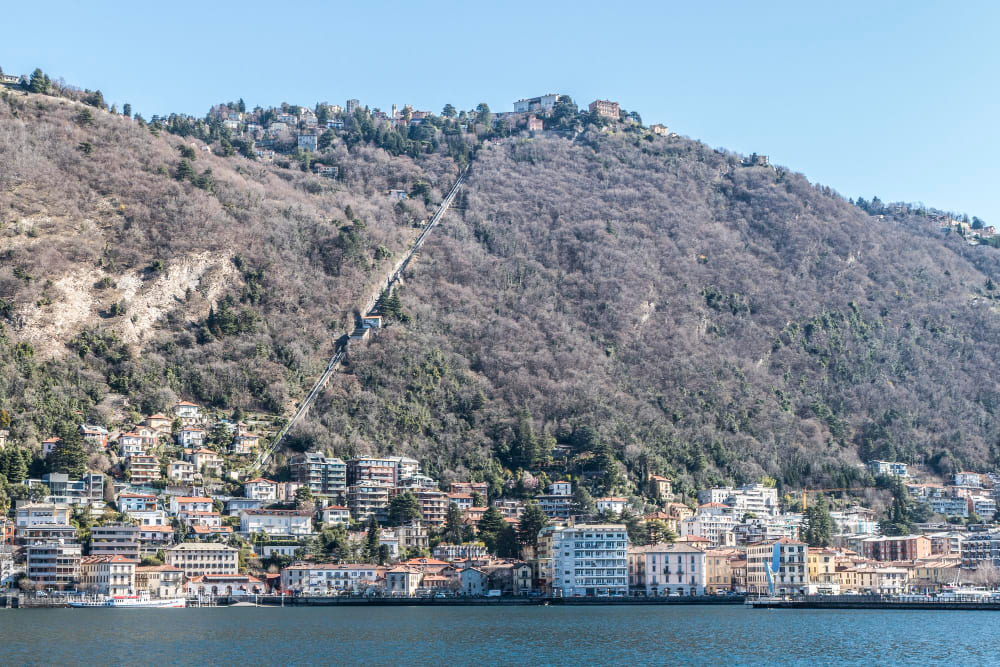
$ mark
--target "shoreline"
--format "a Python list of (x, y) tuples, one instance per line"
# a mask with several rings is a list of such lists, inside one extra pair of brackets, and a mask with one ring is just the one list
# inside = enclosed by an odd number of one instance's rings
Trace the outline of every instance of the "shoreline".
[[(819, 596), (809, 599), (748, 599), (744, 596), (694, 596), (659, 598), (556, 598), (544, 597), (458, 598), (417, 598), (261, 595), (255, 598), (242, 596), (221, 596), (208, 600), (188, 600), (188, 608), (264, 607), (268, 608), (321, 607), (518, 607), (574, 606), (591, 607), (653, 606), (744, 606), (750, 609), (781, 610), (849, 610), (1000, 611), (1000, 601), (983, 602), (968, 600), (895, 600), (878, 596), (856, 599), (845, 599), (846, 596)], [(67, 600), (19, 598), (15, 596), (0, 597), (0, 609), (39, 609), (70, 608)]]

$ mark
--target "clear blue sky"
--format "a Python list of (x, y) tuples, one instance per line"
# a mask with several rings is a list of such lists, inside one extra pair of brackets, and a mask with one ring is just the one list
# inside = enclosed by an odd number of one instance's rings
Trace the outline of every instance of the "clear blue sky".
[(1000, 202), (995, 194), (1000, 174), (1000, 46), (1000, 2), (645, 2), (485, 2), (231, 3), (174, 1), (165, 3), (72, 2), (10, 3), (4, 8), (0, 63), (5, 72), (27, 73), (36, 66), (77, 86), (102, 89), (108, 102), (129, 102), (145, 116), (173, 111), (203, 115), (212, 103), (243, 97), (249, 106), (358, 99), (387, 110), (393, 102), (438, 111), (446, 102), (467, 110), (483, 100), (494, 110), (511, 110), (514, 99), (550, 92), (569, 93), (581, 106), (598, 97), (616, 100), (649, 123), (660, 122), (681, 134), (742, 153), (759, 152), (846, 195), (910, 201), (973, 214), (1000, 225)]

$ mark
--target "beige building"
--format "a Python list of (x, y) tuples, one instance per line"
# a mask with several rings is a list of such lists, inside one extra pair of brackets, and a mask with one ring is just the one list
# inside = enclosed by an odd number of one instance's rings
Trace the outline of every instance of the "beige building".
[(670, 595), (705, 595), (706, 578), (705, 559), (705, 550), (683, 543), (660, 543), (655, 545), (628, 547), (628, 556), (629, 592), (633, 595), (639, 594), (651, 597)]
[(223, 544), (208, 542), (185, 542), (166, 550), (166, 564), (181, 569), (187, 578), (191, 578), (207, 574), (238, 574), (238, 550)]
[(862, 566), (843, 569), (838, 572), (841, 591), (850, 590), (862, 593), (885, 594), (900, 594), (906, 592), (909, 573), (908, 569), (900, 567), (869, 567)]
[(80, 582), (85, 591), (112, 596), (117, 596), (135, 594), (135, 572), (137, 561), (118, 555), (106, 555), (102, 556), (85, 556), (80, 559)]
[(386, 594), (395, 596), (412, 597), (420, 586), (423, 578), (423, 573), (418, 569), (407, 566), (398, 566), (387, 571), (385, 577)]
[(169, 598), (181, 596), (183, 592), (184, 571), (180, 568), (168, 565), (160, 565), (158, 566), (139, 566), (135, 568), (135, 585), (137, 590), (149, 592), (150, 597)]
[(744, 553), (737, 549), (713, 549), (705, 552), (706, 587), (706, 594), (716, 594), (732, 590), (734, 586), (734, 579), (733, 562), (737, 559), (742, 559)]
[(598, 115), (602, 117), (614, 120), (618, 120), (620, 115), (620, 110), (618, 102), (607, 100), (594, 100), (588, 107), (590, 113)]

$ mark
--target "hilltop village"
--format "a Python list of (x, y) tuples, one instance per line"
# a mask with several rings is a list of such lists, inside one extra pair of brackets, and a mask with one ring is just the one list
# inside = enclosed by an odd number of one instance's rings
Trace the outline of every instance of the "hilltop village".
[[(592, 497), (589, 478), (559, 479), (524, 474), (517, 485), (495, 488), (479, 480), (441, 481), (422, 473), (420, 461), (399, 455), (342, 459), (317, 451), (293, 453), (272, 477), (246, 477), (239, 467), (261, 447), (260, 422), (214, 418), (199, 405), (182, 400), (168, 414), (152, 414), (130, 428), (113, 433), (97, 425), (81, 424), (75, 444), (51, 437), (43, 443), (40, 456), (51, 462), (69, 459), (81, 442), (113, 462), (106, 472), (27, 474), (41, 464), (2, 436), (0, 463), (15, 502), (0, 525), (0, 570), (4, 586), (46, 596), (62, 590), (118, 596), (139, 591), (155, 597), (241, 596), (277, 592), (291, 595), (446, 596), (526, 595), (579, 596), (683, 596), (767, 592), (766, 566), (778, 546), (781, 562), (774, 579), (777, 593), (934, 592), (959, 582), (1000, 583), (997, 558), (1000, 531), (994, 523), (1000, 475), (961, 471), (947, 484), (916, 481), (905, 464), (873, 460), (866, 466), (871, 489), (839, 489), (780, 496), (772, 481), (736, 487), (709, 488), (680, 497), (666, 476), (649, 474), (641, 495)], [(848, 494), (874, 492), (886, 489), (893, 498), (884, 518)]]

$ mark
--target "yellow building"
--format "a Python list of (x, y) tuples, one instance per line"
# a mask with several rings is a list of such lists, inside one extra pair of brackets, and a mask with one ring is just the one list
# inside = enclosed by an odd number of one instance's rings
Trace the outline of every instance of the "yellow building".
[(705, 552), (706, 584), (706, 593), (710, 595), (733, 590), (734, 581), (733, 560), (742, 559), (742, 551), (735, 549), (713, 549)]
[(836, 570), (836, 562), (837, 552), (833, 549), (817, 547), (810, 547), (808, 553), (808, 565), (809, 579), (811, 583), (822, 584), (839, 583), (839, 577)]

